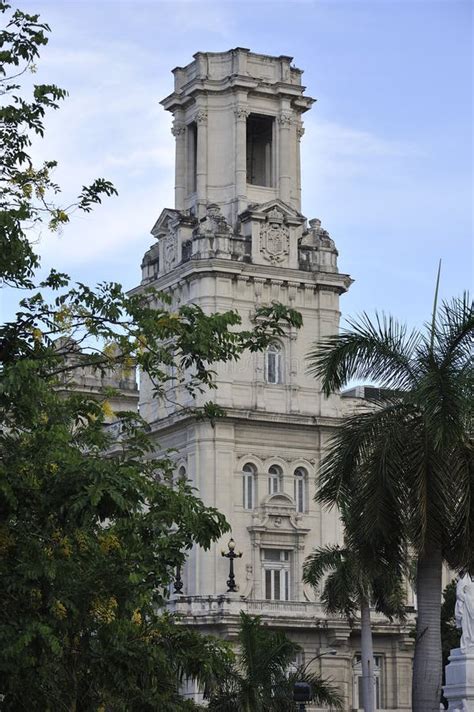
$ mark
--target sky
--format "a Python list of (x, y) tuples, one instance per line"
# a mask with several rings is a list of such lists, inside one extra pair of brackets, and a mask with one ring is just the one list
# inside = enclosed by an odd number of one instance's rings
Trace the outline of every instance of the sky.
[[(142, 254), (154, 241), (149, 231), (163, 208), (173, 207), (174, 141), (170, 131), (171, 117), (158, 103), (173, 90), (172, 68), (189, 63), (196, 51), (223, 51), (240, 45), (259, 53), (293, 56), (295, 65), (304, 70), (303, 82), (317, 102), (304, 117), (305, 133), (302, 142), (303, 213), (309, 218), (319, 217), (339, 248), (339, 267), (356, 281), (340, 301), (343, 318), (365, 312), (389, 312), (412, 326), (420, 326), (430, 317), (438, 263), (442, 259), (441, 295), (448, 299), (471, 287), (473, 272), (472, 215), (472, 2), (465, 0), (297, 0), (248, 2), (244, 0), (193, 1), (124, 0), (26, 0), (19, 5), (25, 11), (39, 13), (52, 29), (49, 45), (42, 50), (34, 82), (56, 83), (70, 92), (61, 109), (47, 116), (45, 140), (34, 145), (34, 158), (59, 160), (54, 179), (62, 186), (65, 205), (81, 186), (100, 176), (112, 180), (119, 192), (88, 216), (76, 216), (60, 236), (42, 231), (38, 244), (44, 272), (53, 266), (81, 282), (119, 281), (128, 289), (139, 284)], [(13, 292), (2, 295), (4, 315), (10, 316), (18, 295)]]

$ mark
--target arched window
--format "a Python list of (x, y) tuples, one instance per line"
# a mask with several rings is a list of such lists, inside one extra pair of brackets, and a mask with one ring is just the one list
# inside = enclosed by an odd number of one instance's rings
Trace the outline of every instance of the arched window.
[(178, 483), (181, 482), (186, 482), (187, 478), (187, 471), (185, 466), (181, 465), (173, 474), (171, 484), (173, 488), (177, 487)]
[(253, 509), (254, 505), (255, 491), (255, 481), (256, 469), (254, 465), (250, 463), (246, 463), (242, 468), (243, 478), (243, 505), (244, 509)]
[(268, 474), (268, 494), (273, 494), (279, 492), (281, 489), (282, 469), (277, 465), (273, 465), (269, 467)]
[(300, 513), (305, 512), (307, 504), (306, 501), (307, 473), (305, 469), (301, 467), (297, 467), (294, 472), (294, 497), (296, 505), (296, 511)]
[(277, 384), (282, 383), (282, 349), (280, 345), (274, 342), (268, 346), (265, 355), (265, 379), (268, 384)]

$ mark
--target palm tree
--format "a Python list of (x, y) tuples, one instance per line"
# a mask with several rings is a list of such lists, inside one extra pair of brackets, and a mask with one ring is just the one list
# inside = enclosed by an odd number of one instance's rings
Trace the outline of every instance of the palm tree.
[(380, 387), (373, 410), (347, 419), (336, 432), (322, 467), (318, 498), (323, 503), (342, 506), (354, 495), (354, 506), (359, 515), (354, 530), (356, 539), (374, 547), (383, 543), (394, 559), (402, 560), (409, 545), (414, 551), (417, 565), (416, 584), (418, 608), (412, 699), (413, 712), (438, 712), (442, 672), (440, 621), (442, 563), (447, 562), (453, 569), (474, 571), (474, 473), (470, 417), (473, 382), (472, 341), (474, 326), (473, 305), (466, 295), (436, 308), (436, 299), (431, 323), (424, 332), (410, 332), (390, 317), (377, 317), (373, 323), (365, 314), (359, 320), (349, 321), (349, 329), (324, 341), (309, 354), (312, 372), (320, 378), (326, 395), (338, 390), (353, 379), (369, 379)]
[(313, 691), (313, 702), (320, 704), (327, 704), (337, 709), (341, 709), (341, 699), (334, 687), (326, 682), (318, 674), (309, 674), (301, 668), (291, 671), (294, 658), (301, 649), (299, 645), (291, 641), (284, 633), (268, 629), (262, 623), (260, 617), (252, 617), (241, 611), (238, 637), (239, 649), (238, 664), (231, 667), (227, 674), (209, 694), (209, 712), (286, 712), (292, 708), (293, 685), (296, 680), (309, 682)]
[(321, 599), (328, 614), (344, 614), (352, 625), (358, 611), (360, 615), (361, 631), (362, 696), (365, 712), (374, 712), (375, 708), (374, 690), (375, 686), (373, 647), (370, 606), (373, 602), (377, 611), (381, 612), (391, 619), (397, 617), (402, 620), (405, 614), (403, 582), (399, 572), (392, 569), (389, 562), (379, 559), (371, 574), (364, 568), (361, 554), (347, 545), (342, 549), (338, 544), (316, 548), (304, 563), (303, 581), (316, 588), (327, 573), (328, 575), (324, 582)]

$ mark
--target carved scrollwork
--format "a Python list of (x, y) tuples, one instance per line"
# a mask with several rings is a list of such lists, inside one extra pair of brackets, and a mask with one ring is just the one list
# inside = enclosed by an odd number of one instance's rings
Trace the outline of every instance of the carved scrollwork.
[(304, 125), (301, 123), (297, 126), (296, 131), (296, 132), (298, 140), (301, 140), (305, 132)]
[(267, 220), (261, 227), (260, 232), (260, 250), (264, 258), (269, 261), (277, 264), (283, 262), (286, 258), (289, 252), (289, 228), (284, 224), (283, 215), (276, 207), (268, 213)]
[(164, 238), (163, 245), (163, 264), (165, 272), (168, 272), (173, 269), (177, 262), (177, 236), (174, 231), (170, 231), (170, 233)]

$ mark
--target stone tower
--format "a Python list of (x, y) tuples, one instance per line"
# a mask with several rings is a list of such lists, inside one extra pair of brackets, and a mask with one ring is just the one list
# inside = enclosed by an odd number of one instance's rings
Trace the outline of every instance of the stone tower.
[[(358, 709), (361, 672), (357, 656), (360, 651), (359, 632), (341, 618), (328, 619), (313, 592), (301, 583), (302, 563), (314, 546), (339, 541), (341, 531), (337, 513), (324, 511), (312, 501), (324, 443), (355, 399), (324, 398), (317, 382), (306, 371), (305, 355), (316, 340), (338, 331), (340, 297), (349, 287), (352, 279), (338, 271), (336, 246), (318, 219), (308, 221), (301, 213), (300, 142), (304, 132), (302, 117), (315, 101), (304, 94), (302, 71), (293, 67), (291, 57), (259, 55), (241, 47), (222, 53), (197, 53), (189, 65), (174, 69), (175, 89), (161, 104), (172, 114), (176, 145), (175, 207), (163, 210), (152, 230), (156, 242), (145, 254), (142, 265), (142, 287), (150, 285), (169, 293), (175, 306), (192, 302), (209, 312), (237, 309), (245, 327), (250, 327), (256, 306), (278, 301), (302, 312), (304, 326), (298, 333), (291, 328), (263, 354), (247, 354), (237, 363), (218, 367), (215, 399), (227, 412), (213, 427), (181, 412), (176, 403), (187, 404), (187, 395), (170, 386), (169, 399), (153, 400), (151, 385), (142, 378), (139, 405), (160, 447), (176, 449), (176, 474), (188, 478), (208, 505), (216, 506), (229, 520), (237, 547), (243, 554), (236, 567), (238, 594), (227, 594), (228, 561), (220, 555), (227, 538), (208, 551), (192, 551), (183, 573), (183, 590), (173, 603), (188, 621), (230, 638), (235, 634), (240, 609), (263, 616), (267, 623), (284, 629), (304, 646), (304, 659), (337, 681), (350, 709)], [(402, 680), (411, 670), (409, 646), (401, 629), (380, 618), (376, 621), (377, 685), (380, 706), (394, 710), (409, 710), (409, 692)], [(330, 646), (337, 654), (324, 655)]]

